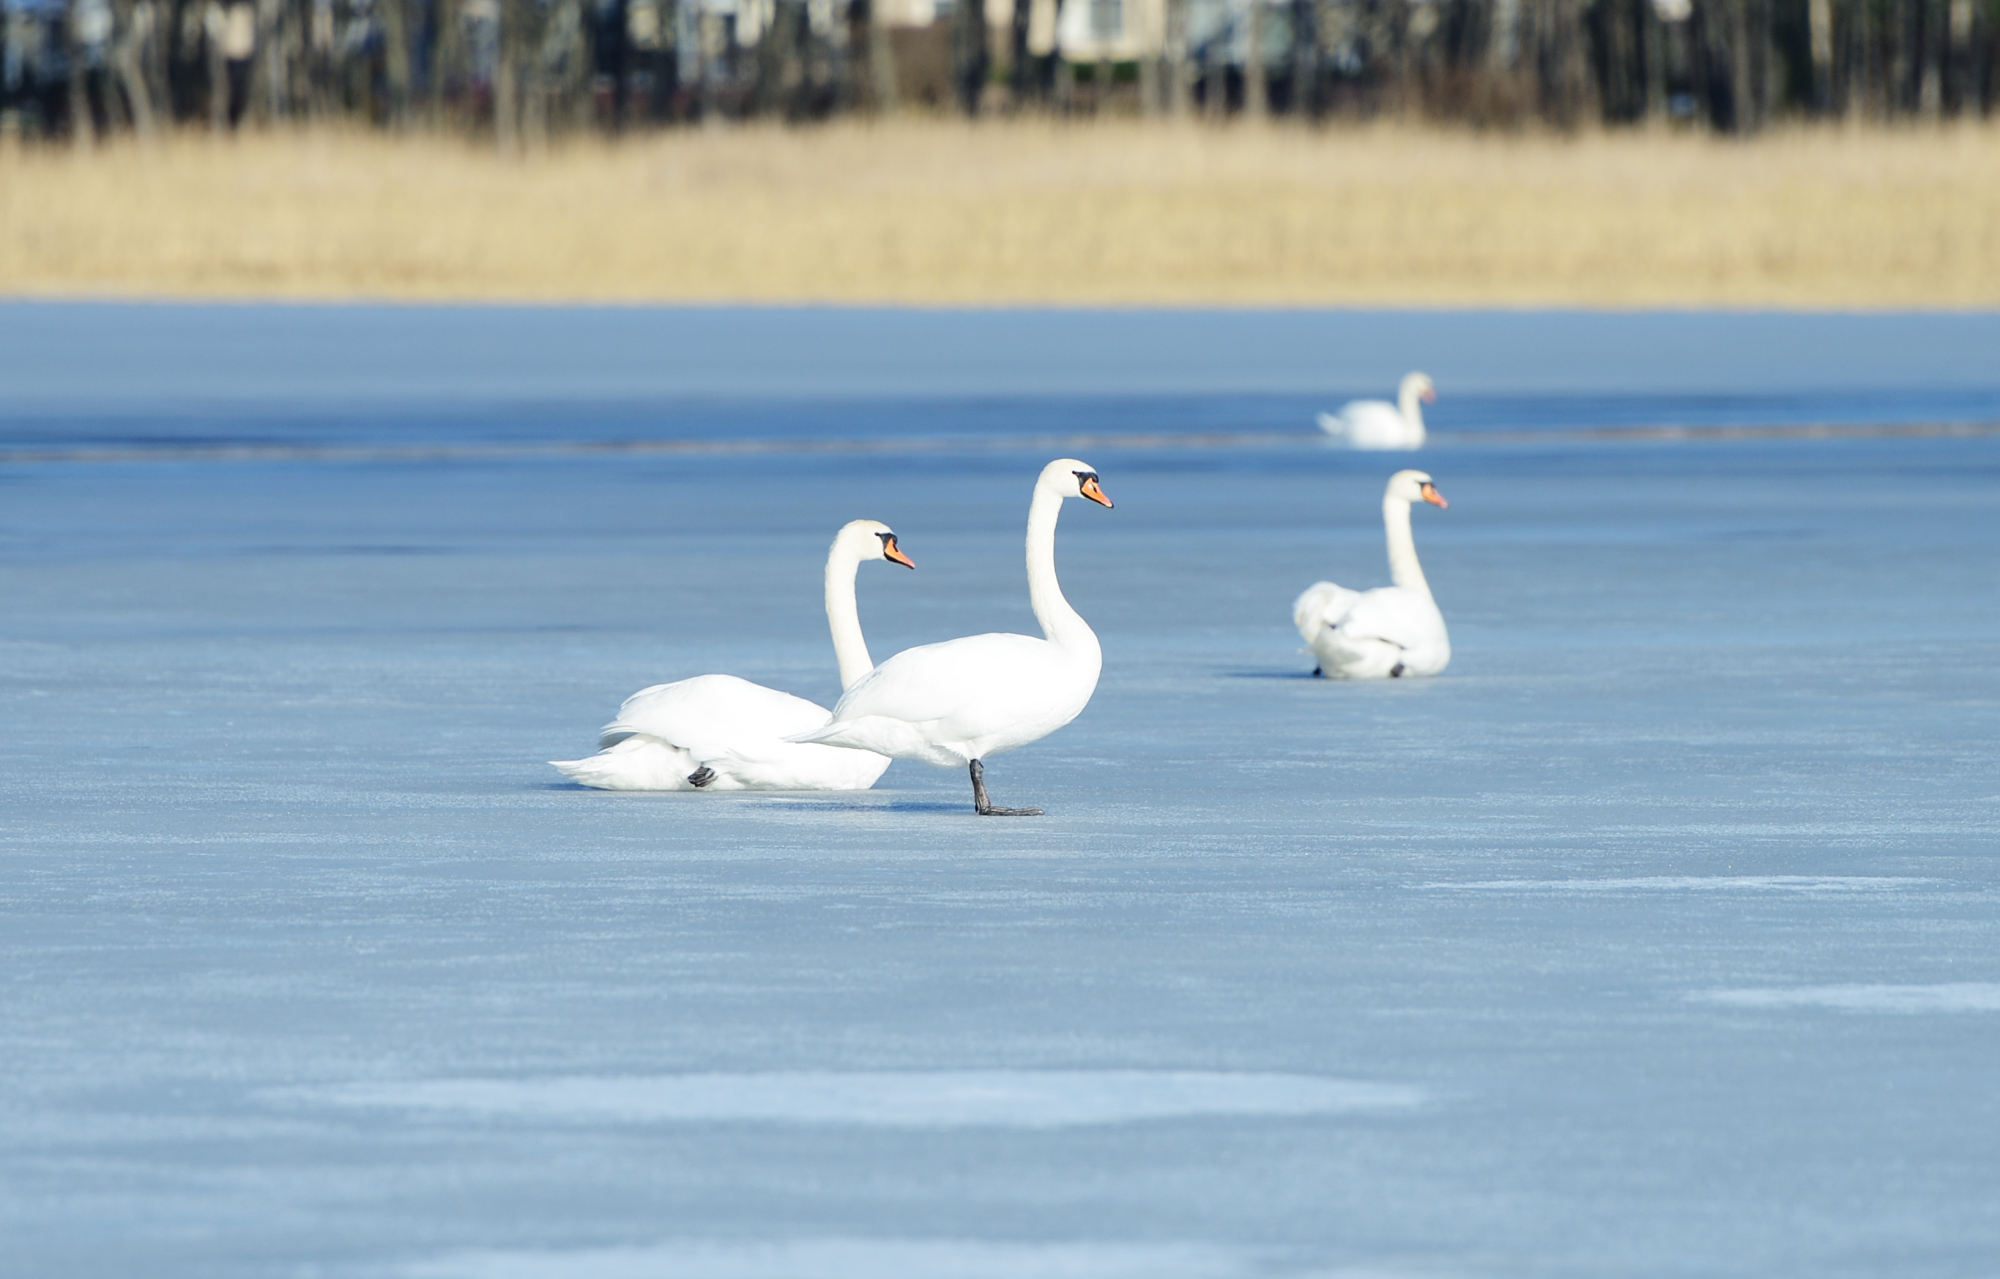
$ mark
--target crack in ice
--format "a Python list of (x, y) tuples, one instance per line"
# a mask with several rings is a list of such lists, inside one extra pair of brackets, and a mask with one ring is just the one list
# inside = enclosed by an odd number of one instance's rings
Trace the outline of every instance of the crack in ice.
[(1851, 1012), (1924, 1013), (1943, 1012), (2000, 1012), (2000, 983), (1945, 983), (1925, 985), (1869, 984), (1837, 984), (1791, 987), (1739, 988), (1714, 989), (1689, 995), (1689, 1000), (1745, 1008), (1828, 1008)]
[(763, 1122), (917, 1128), (1005, 1127), (1054, 1128), (1208, 1116), (1298, 1116), (1405, 1110), (1422, 1104), (1425, 1094), (1416, 1087), (1280, 1073), (1112, 1070), (969, 1070), (857, 1072), (805, 1071), (525, 1079), (452, 1079), (372, 1082), (274, 1091), (272, 1097), (349, 1107), (389, 1108), (560, 1122), (607, 1123)]

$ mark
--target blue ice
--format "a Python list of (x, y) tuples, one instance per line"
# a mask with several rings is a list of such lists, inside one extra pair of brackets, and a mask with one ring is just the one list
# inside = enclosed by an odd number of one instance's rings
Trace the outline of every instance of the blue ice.
[[(2000, 436), (1632, 441), (1573, 432), (1645, 423), (1974, 423), (2000, 420), (2000, 317), (1899, 316), (517, 310), (0, 305), (0, 866), (0, 1238), (13, 1275), (801, 1279), (1260, 1279), (1265, 1276), (1991, 1276), (2000, 1244), (1994, 1197), (2000, 1010)], [(874, 653), (991, 629), (1031, 630), (1020, 557), (1028, 488), (1042, 462), (1086, 456), (1119, 505), (1060, 527), (1062, 585), (1104, 642), (1104, 677), (1078, 721), (990, 765), (995, 796), (1048, 809), (1033, 821), (974, 818), (962, 775), (900, 762), (859, 795), (615, 795), (565, 786), (542, 762), (584, 751), (620, 697), (646, 684), (721, 669), (830, 704), (838, 689), (818, 596), (824, 546), (848, 518), (890, 522), (920, 571), (860, 580)], [(1440, 678), (1353, 686), (1309, 679), (1288, 604), (1312, 580), (1381, 582), (1381, 459), (1321, 447), (1314, 410), (1386, 392), (1411, 366), (1438, 381), (1424, 465), (1452, 500), (1415, 530), (1455, 651)], [(754, 448), (619, 451), (636, 440)]]

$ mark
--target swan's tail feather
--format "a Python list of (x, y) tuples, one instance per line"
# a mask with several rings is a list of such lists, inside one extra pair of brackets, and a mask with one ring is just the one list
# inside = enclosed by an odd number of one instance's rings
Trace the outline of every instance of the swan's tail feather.
[(830, 720), (827, 724), (805, 732), (786, 736), (783, 740), (790, 743), (805, 744), (822, 744), (840, 746), (849, 744), (838, 739), (853, 728), (853, 723), (849, 721)]
[(1359, 598), (1360, 593), (1327, 581), (1320, 581), (1307, 588), (1295, 601), (1293, 613), (1295, 626), (1306, 641), (1313, 643), (1323, 627), (1337, 625)]
[(920, 726), (886, 716), (863, 716), (852, 720), (835, 720), (814, 730), (786, 738), (791, 742), (819, 744), (873, 753), (891, 758), (913, 759), (943, 767), (960, 767), (969, 758), (930, 741)]
[(659, 739), (633, 733), (585, 759), (549, 762), (567, 776), (585, 786), (598, 789), (632, 791), (666, 791), (695, 789), (688, 777), (698, 769), (698, 763), (685, 751)]

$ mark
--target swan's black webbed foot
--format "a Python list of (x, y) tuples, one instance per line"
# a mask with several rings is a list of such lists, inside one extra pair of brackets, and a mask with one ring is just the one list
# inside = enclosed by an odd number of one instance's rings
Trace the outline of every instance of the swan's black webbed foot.
[(688, 775), (687, 781), (696, 788), (703, 788), (715, 780), (716, 774), (712, 768), (705, 765)]
[(1041, 808), (1006, 808), (992, 805), (988, 796), (983, 779), (983, 763), (973, 759), (968, 766), (973, 788), (976, 814), (984, 816), (1029, 816), (1044, 815)]
[(1392, 668), (1389, 673), (1390, 678), (1399, 678), (1405, 673), (1405, 664), (1399, 660)]
[(1316, 666), (1314, 670), (1311, 674), (1311, 677), (1316, 678), (1325, 678), (1324, 672), (1321, 667)]

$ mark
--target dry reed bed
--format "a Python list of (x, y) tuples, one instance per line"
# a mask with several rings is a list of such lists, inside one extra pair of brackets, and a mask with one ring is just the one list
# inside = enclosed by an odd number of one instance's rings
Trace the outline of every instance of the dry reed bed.
[(518, 161), (448, 139), (328, 132), (217, 139), (196, 135), (80, 153), (55, 150), (0, 152), (0, 293), (146, 296), (955, 303), (1681, 305), (1827, 307), (2000, 305), (2000, 128), (1776, 132), (1747, 143), (1687, 135), (1496, 136), (1385, 125), (1315, 131), (911, 121), (682, 131), (616, 143), (576, 142)]

